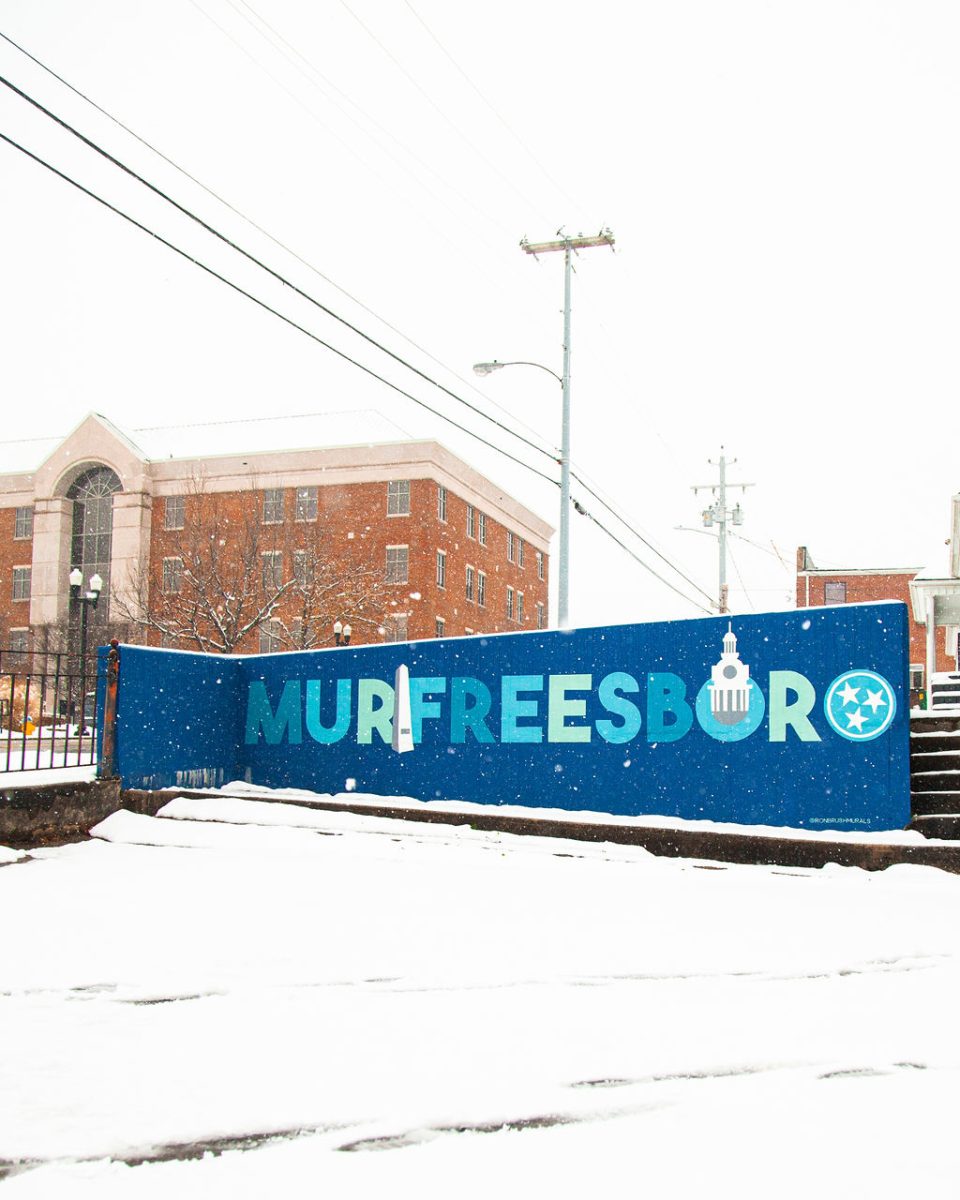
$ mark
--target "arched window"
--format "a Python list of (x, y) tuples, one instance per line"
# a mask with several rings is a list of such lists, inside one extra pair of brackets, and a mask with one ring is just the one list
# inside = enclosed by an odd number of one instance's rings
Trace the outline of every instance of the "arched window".
[(122, 490), (119, 476), (106, 466), (92, 466), (81, 473), (68, 490), (67, 496), (73, 503), (71, 558), (71, 567), (81, 567), (86, 583), (93, 574), (99, 573), (103, 580), (102, 598), (92, 618), (99, 624), (107, 623), (109, 613), (110, 573), (112, 546), (114, 494)]

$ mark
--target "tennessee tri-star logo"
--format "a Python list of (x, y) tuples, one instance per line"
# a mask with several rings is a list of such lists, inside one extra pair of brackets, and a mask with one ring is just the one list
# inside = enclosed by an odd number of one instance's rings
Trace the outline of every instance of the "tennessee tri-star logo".
[(840, 675), (829, 687), (824, 699), (824, 712), (831, 726), (838, 734), (852, 741), (866, 741), (878, 737), (887, 730), (893, 720), (896, 710), (896, 700), (894, 690), (886, 679), (874, 672), (866, 670), (852, 670)]

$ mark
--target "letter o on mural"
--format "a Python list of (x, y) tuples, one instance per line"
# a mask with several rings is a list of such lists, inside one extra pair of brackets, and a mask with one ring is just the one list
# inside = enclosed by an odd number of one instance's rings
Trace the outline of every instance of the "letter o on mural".
[(852, 741), (863, 742), (879, 737), (890, 727), (896, 712), (896, 699), (894, 689), (884, 677), (870, 670), (851, 670), (840, 675), (831, 683), (824, 697), (824, 713), (833, 730), (843, 737)]
[(741, 709), (715, 715), (714, 689), (712, 683), (704, 683), (696, 698), (696, 713), (698, 722), (705, 732), (720, 742), (735, 742), (745, 739), (759, 727), (765, 714), (765, 700), (760, 688), (751, 679), (746, 685), (746, 701)]

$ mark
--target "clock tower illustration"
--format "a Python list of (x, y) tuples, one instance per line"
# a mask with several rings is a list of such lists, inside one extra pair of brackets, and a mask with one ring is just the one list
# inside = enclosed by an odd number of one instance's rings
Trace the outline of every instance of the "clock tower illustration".
[(737, 651), (737, 637), (732, 633), (732, 623), (723, 638), (723, 650), (719, 662), (712, 667), (709, 688), (711, 714), (718, 723), (729, 726), (739, 724), (747, 715), (750, 703), (750, 667), (742, 662)]

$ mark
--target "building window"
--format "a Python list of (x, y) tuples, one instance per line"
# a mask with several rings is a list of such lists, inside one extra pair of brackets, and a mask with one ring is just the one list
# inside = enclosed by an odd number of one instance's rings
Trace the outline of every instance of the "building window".
[[(113, 470), (105, 466), (100, 465), (90, 467), (77, 476), (66, 495), (73, 505), (71, 536), (71, 567), (80, 567), (86, 580), (98, 573), (103, 580), (100, 603), (88, 616), (94, 625), (103, 626), (109, 620), (114, 496), (122, 490), (119, 478)], [(71, 605), (74, 621), (78, 615), (76, 606)]]
[(387, 516), (410, 515), (410, 480), (388, 481), (387, 490)]
[(517, 622), (522, 624), (524, 620), (524, 593), (518, 591), (516, 598), (516, 618)]
[(841, 604), (846, 603), (847, 597), (847, 586), (845, 582), (825, 582), (824, 589), (824, 604)]
[(445, 589), (446, 585), (446, 552), (438, 549), (436, 557), (436, 581), (438, 588)]
[(283, 561), (283, 551), (270, 551), (262, 554), (262, 587), (265, 592), (273, 592), (282, 585)]
[(318, 487), (300, 487), (296, 489), (295, 512), (295, 520), (300, 522), (317, 520), (318, 511)]
[(513, 620), (514, 616), (514, 589), (508, 586), (506, 590), (506, 616), (508, 620)]
[(8, 641), (9, 653), (3, 655), (4, 664), (14, 668), (26, 666), (29, 647), (29, 638), (30, 632), (28, 628), (18, 628), (9, 630)]
[(475, 569), (471, 566), (467, 566), (465, 580), (465, 594), (466, 600), (472, 602), (475, 598)]
[(544, 556), (542, 551), (536, 550), (536, 561), (537, 575), (538, 579), (542, 581), (544, 578)]
[(512, 531), (507, 531), (507, 560), (511, 563), (515, 561), (515, 539)]
[(300, 589), (307, 589), (314, 581), (314, 572), (315, 560), (306, 550), (295, 550), (293, 554), (293, 573), (295, 582)]
[(387, 546), (386, 554), (385, 582), (392, 584), (404, 584), (408, 582), (408, 546)]
[(447, 520), (447, 489), (443, 486), (438, 485), (437, 496), (437, 514), (438, 520), (445, 523)]
[(263, 497), (263, 524), (281, 524), (284, 519), (284, 501), (283, 488), (272, 488), (264, 490)]
[(12, 600), (17, 601), (29, 600), (31, 592), (31, 576), (32, 570), (30, 566), (13, 567), (12, 578)]
[(282, 623), (277, 619), (265, 620), (260, 626), (259, 633), (259, 647), (260, 653), (274, 653), (280, 650)]
[(476, 536), (476, 511), (472, 505), (467, 505), (467, 518), (466, 533), (468, 538), (474, 539)]
[(393, 643), (408, 641), (408, 619), (406, 614), (391, 616), (385, 624), (384, 629), (384, 641)]
[(445, 625), (445, 619), (438, 617), (435, 620), (435, 637), (440, 638), (444, 637)]
[(162, 592), (167, 595), (181, 593), (182, 584), (183, 562), (180, 557), (169, 557), (163, 559), (162, 570)]
[(477, 538), (480, 544), (486, 545), (487, 539), (487, 521), (486, 514), (482, 512), (478, 512), (477, 517)]
[(14, 535), (15, 539), (28, 539), (32, 537), (33, 529), (33, 520), (34, 510), (32, 506), (20, 506), (15, 509), (15, 528)]
[(164, 530), (182, 530), (185, 526), (185, 496), (176, 496), (166, 497), (164, 504)]
[(924, 664), (911, 663), (909, 666), (909, 686), (910, 690), (921, 690), (924, 686)]
[(537, 618), (537, 629), (541, 630), (545, 628), (545, 608), (543, 602), (538, 602), (536, 606)]
[(517, 563), (518, 567), (523, 568), (525, 559), (525, 544), (522, 538), (516, 538)]
[(485, 607), (486, 591), (486, 574), (482, 571), (478, 571), (476, 583), (476, 593), (478, 606)]

